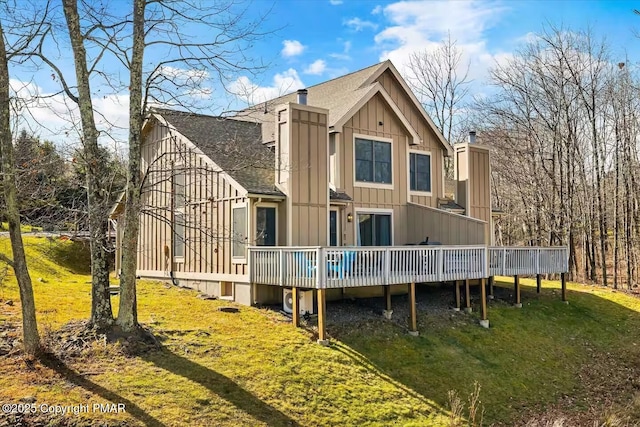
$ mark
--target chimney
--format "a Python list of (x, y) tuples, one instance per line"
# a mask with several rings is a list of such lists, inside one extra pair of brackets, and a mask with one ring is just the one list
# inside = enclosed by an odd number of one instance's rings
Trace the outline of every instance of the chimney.
[(474, 131), (470, 131), (469, 134), (468, 138), (468, 142), (471, 144), (475, 144), (476, 142), (476, 132)]
[(307, 103), (307, 95), (308, 91), (305, 89), (299, 89), (297, 92), (297, 103), (302, 105), (306, 105)]

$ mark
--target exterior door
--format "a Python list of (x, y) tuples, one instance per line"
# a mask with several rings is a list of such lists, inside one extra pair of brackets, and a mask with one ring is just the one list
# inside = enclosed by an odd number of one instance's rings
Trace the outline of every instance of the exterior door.
[(391, 215), (387, 214), (380, 214), (358, 213), (358, 246), (389, 246), (392, 244)]
[(339, 210), (336, 208), (330, 208), (329, 215), (329, 246), (341, 246), (341, 237), (339, 215)]
[(256, 209), (256, 246), (276, 246), (277, 242), (276, 235), (277, 231), (276, 224), (276, 207), (268, 207), (258, 206)]

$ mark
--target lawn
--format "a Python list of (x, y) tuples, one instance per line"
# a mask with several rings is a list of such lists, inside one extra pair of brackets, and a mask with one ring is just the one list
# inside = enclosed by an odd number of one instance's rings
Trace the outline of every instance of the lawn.
[[(14, 354), (0, 357), (0, 403), (36, 400), (36, 405), (75, 405), (113, 402), (125, 404), (126, 413), (85, 413), (34, 418), (64, 425), (115, 425), (202, 426), (380, 425), (451, 425), (448, 393), (455, 390), (465, 404), (475, 384), (479, 384), (485, 424), (523, 424), (526, 418), (564, 417), (570, 420), (611, 420), (614, 414), (640, 414), (638, 401), (640, 354), (640, 299), (626, 293), (569, 283), (569, 306), (560, 301), (558, 283), (544, 281), (542, 294), (536, 295), (534, 282), (524, 279), (523, 283), (523, 309), (514, 308), (502, 298), (489, 303), (490, 330), (479, 327), (477, 314), (454, 314), (445, 310), (419, 313), (419, 337), (410, 337), (396, 322), (368, 319), (353, 325), (329, 325), (330, 347), (315, 344), (313, 330), (293, 328), (287, 317), (270, 310), (239, 306), (237, 314), (217, 311), (230, 303), (199, 298), (197, 292), (154, 282), (139, 282), (139, 318), (158, 338), (162, 347), (130, 357), (120, 345), (91, 340), (84, 352), (34, 362)], [(88, 318), (90, 311), (90, 279), (86, 270), (86, 249), (74, 243), (29, 236), (27, 243), (42, 336), (53, 336), (69, 322)], [(10, 269), (0, 287), (0, 339), (17, 334), (12, 325), (19, 325), (18, 292)], [(507, 299), (511, 284), (498, 281), (497, 295)], [(8, 253), (8, 240), (0, 237), (0, 250)]]

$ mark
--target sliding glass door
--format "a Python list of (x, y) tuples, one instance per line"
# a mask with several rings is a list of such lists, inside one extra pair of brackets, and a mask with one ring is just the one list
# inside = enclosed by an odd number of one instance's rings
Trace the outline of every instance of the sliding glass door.
[(358, 213), (358, 246), (389, 246), (392, 244), (391, 215), (389, 214), (365, 213)]

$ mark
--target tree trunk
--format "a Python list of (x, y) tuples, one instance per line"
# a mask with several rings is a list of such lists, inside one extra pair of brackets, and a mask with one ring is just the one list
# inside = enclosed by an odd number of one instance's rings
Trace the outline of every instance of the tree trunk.
[(27, 354), (36, 355), (40, 349), (40, 341), (37, 324), (33, 291), (31, 279), (27, 265), (20, 227), (20, 220), (15, 175), (15, 169), (12, 139), (10, 124), (10, 105), (8, 59), (4, 43), (5, 38), (3, 28), (0, 23), (0, 156), (2, 161), (1, 168), (6, 211), (4, 215), (8, 222), (13, 259), (10, 263), (14, 270), (19, 288), (22, 314), (24, 349)]
[(136, 275), (139, 226), (141, 207), (141, 176), (140, 163), (141, 155), (143, 114), (142, 91), (142, 68), (145, 45), (144, 29), (146, 0), (134, 0), (133, 21), (133, 39), (132, 56), (130, 68), (130, 107), (129, 130), (129, 156), (124, 220), (122, 273), (120, 279), (120, 287), (121, 293), (117, 323), (125, 332), (130, 332), (138, 328), (136, 290)]
[(109, 291), (108, 238), (108, 194), (101, 184), (100, 167), (100, 155), (98, 143), (98, 133), (95, 124), (85, 46), (78, 13), (76, 0), (63, 0), (63, 6), (73, 52), (78, 92), (77, 102), (80, 113), (86, 166), (87, 182), (89, 228), (91, 239), (90, 249), (91, 253), (92, 295), (91, 324), (95, 327), (101, 329), (109, 327), (113, 322), (113, 317)]

